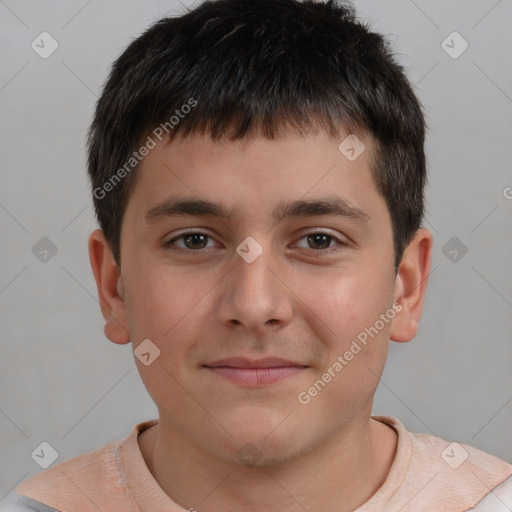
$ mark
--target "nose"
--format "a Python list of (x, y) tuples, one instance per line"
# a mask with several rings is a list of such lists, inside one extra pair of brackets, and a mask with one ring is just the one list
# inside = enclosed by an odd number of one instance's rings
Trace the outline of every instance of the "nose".
[(219, 299), (217, 310), (218, 319), (226, 326), (258, 332), (277, 329), (286, 326), (292, 318), (293, 310), (290, 298), (292, 294), (279, 275), (281, 273), (278, 262), (272, 257), (270, 249), (264, 251), (255, 260), (249, 263), (237, 254), (234, 261), (234, 267), (225, 277), (221, 285), (221, 295)]

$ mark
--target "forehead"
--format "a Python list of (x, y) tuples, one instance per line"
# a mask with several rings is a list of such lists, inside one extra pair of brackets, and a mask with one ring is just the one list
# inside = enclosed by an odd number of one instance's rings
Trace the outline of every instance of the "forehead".
[(314, 198), (324, 198), (345, 207), (370, 218), (379, 214), (379, 209), (385, 205), (374, 183), (370, 167), (373, 155), (372, 140), (358, 138), (359, 146), (355, 148), (360, 154), (356, 159), (347, 158), (346, 134), (336, 138), (322, 132), (306, 137), (290, 133), (275, 139), (269, 139), (261, 136), (235, 141), (214, 141), (210, 136), (195, 134), (185, 137), (178, 137), (170, 142), (161, 141), (145, 156), (138, 170), (138, 176), (127, 207), (148, 219), (155, 218), (169, 199), (183, 198), (205, 200), (218, 206), (213, 215), (230, 215), (250, 211), (253, 216), (264, 213), (274, 218), (279, 217), (295, 201), (295, 208), (305, 207), (306, 200)]

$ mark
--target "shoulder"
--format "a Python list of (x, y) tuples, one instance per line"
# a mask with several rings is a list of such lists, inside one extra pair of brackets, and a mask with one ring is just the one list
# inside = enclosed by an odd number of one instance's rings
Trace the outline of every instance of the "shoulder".
[(51, 485), (55, 489), (62, 485), (69, 486), (71, 481), (79, 480), (83, 481), (85, 477), (101, 483), (111, 469), (110, 464), (115, 457), (115, 453), (120, 442), (116, 441), (97, 449), (83, 454), (82, 454), (59, 463), (43, 471), (23, 482), (16, 488), (16, 492), (24, 494), (24, 491), (37, 487)]
[[(117, 452), (120, 441), (116, 441), (90, 452), (85, 453), (64, 461), (37, 474), (18, 485), (14, 492), (22, 496), (21, 502), (29, 504), (28, 512), (34, 510), (44, 512), (62, 508), (67, 509), (68, 502), (72, 502), (75, 508), (84, 512), (91, 510), (97, 510), (94, 506), (94, 496), (104, 485), (111, 485), (114, 489), (119, 483), (119, 474), (116, 457)], [(41, 504), (46, 504), (47, 508), (35, 508)], [(19, 511), (14, 507), (13, 512)], [(26, 510), (21, 507), (20, 511)]]
[(512, 476), (506, 480), (488, 493), (474, 508), (470, 509), (473, 512), (510, 512), (512, 509)]
[[(461, 510), (472, 510), (473, 507), (492, 496), (500, 486), (510, 487), (510, 480), (512, 473), (512, 465), (501, 459), (465, 443), (452, 442), (432, 435), (411, 433), (416, 457), (413, 463), (416, 475), (422, 472), (421, 466), (430, 468), (429, 473), (433, 475), (438, 494), (444, 497), (444, 501), (458, 502), (465, 507)], [(493, 508), (485, 508), (480, 510), (498, 512)]]
[[(399, 435), (399, 444), (397, 454), (400, 464), (396, 468), (394, 481), (400, 481), (400, 487), (392, 499), (393, 504), (397, 503), (404, 507), (402, 512), (430, 510), (434, 509), (446, 512), (456, 512), (474, 510), (478, 512), (496, 512), (501, 509), (493, 507), (493, 503), (507, 502), (511, 492), (512, 465), (501, 459), (465, 443), (451, 442), (435, 435), (411, 432), (395, 417), (380, 417), (387, 423), (395, 428)], [(510, 512), (512, 507), (502, 509)]]
[[(16, 487), (14, 492), (22, 496), (22, 502), (33, 509), (18, 508), (22, 505), (14, 501), (12, 507), (17, 506), (12, 512), (34, 512), (53, 512), (53, 509), (69, 512), (98, 512), (98, 510), (137, 510), (123, 468), (130, 467), (134, 464), (144, 465), (137, 440), (138, 434), (145, 429), (155, 424), (158, 420), (150, 420), (135, 425), (127, 437), (110, 443), (102, 447), (59, 463), (26, 480)], [(0, 508), (0, 512), (4, 512), (4, 508)], [(7, 508), (5, 512), (10, 512)]]

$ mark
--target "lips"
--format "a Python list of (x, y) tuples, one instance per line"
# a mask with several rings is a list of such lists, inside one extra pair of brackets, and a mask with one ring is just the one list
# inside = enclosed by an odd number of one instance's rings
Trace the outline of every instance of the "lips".
[(292, 361), (279, 358), (265, 358), (256, 360), (252, 360), (245, 358), (227, 358), (203, 365), (210, 368), (217, 367), (246, 368), (261, 368), (259, 369), (268, 368), (293, 367), (304, 367), (306, 366)]
[(235, 383), (252, 387), (257, 386), (276, 383), (283, 380), (294, 376), (303, 371), (308, 367), (299, 363), (279, 358), (266, 358), (255, 360), (244, 358), (227, 358), (203, 365), (207, 370), (220, 377)]

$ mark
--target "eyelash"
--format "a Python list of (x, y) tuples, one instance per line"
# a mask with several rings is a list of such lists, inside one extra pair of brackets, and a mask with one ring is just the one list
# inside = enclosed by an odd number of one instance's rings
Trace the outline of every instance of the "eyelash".
[[(298, 249), (311, 251), (315, 253), (327, 253), (329, 254), (334, 251), (340, 250), (340, 248), (349, 245), (333, 235), (327, 230), (322, 231), (314, 231), (303, 234), (299, 240), (301, 240), (309, 236), (320, 235), (326, 235), (333, 241), (337, 242), (338, 249), (334, 246), (323, 249), (318, 249), (300, 248)], [(191, 235), (197, 234), (206, 236), (208, 240), (212, 240), (213, 237), (204, 232), (196, 231), (187, 231), (172, 239), (164, 243), (164, 247), (171, 250), (180, 252), (195, 253), (198, 255), (207, 248), (199, 249), (192, 249), (177, 247), (173, 247), (174, 243), (179, 240)]]

